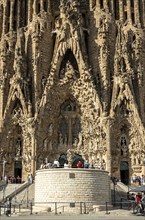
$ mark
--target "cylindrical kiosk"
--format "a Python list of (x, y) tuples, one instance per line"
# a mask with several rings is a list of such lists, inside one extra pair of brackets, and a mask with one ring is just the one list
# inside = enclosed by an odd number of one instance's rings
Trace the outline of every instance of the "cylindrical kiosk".
[(76, 208), (83, 212), (91, 208), (95, 205), (104, 205), (105, 207), (106, 201), (109, 205), (111, 201), (110, 186), (110, 178), (107, 171), (91, 169), (77, 168), (67, 168), (69, 169), (61, 168), (55, 169), (48, 169), (40, 170), (36, 171), (35, 184), (35, 200), (34, 198), (35, 207), (49, 207), (56, 212), (60, 212), (65, 209), (69, 210), (73, 210)]

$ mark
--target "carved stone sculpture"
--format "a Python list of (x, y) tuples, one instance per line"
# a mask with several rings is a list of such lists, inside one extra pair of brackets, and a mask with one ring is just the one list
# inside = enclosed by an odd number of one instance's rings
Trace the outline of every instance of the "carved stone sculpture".
[[(82, 156), (82, 159), (86, 159), (97, 168), (102, 167), (108, 171), (111, 176), (115, 176), (123, 181), (123, 176), (128, 173), (127, 179), (125, 183), (130, 182), (132, 173), (140, 175), (144, 172), (143, 162), (145, 153), (145, 59), (144, 51), (145, 39), (144, 29), (145, 25), (145, 4), (140, 0), (130, 6), (130, 0), (122, 1), (110, 1), (108, 6), (107, 1), (69, 0), (49, 0), (48, 7), (44, 7), (46, 1), (12, 1), (0, 0), (0, 159), (7, 157), (8, 163), (7, 176), (17, 172), (16, 161), (20, 166), (21, 177), (26, 180), (29, 173), (35, 175), (35, 171), (46, 157), (51, 161), (61, 158), (61, 155), (67, 155), (69, 163), (72, 164), (74, 155)], [(16, 142), (21, 139), (21, 143)], [(2, 172), (2, 165), (0, 171)]]

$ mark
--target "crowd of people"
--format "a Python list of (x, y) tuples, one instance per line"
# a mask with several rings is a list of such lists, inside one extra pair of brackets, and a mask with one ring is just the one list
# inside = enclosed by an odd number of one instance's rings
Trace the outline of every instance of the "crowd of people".
[(143, 185), (145, 182), (145, 176), (142, 174), (141, 176), (134, 174), (132, 176), (132, 181), (134, 184)]
[[(3, 183), (10, 184), (8, 183), (13, 184), (19, 184), (24, 183), (24, 182), (20, 176), (18, 175), (17, 177), (13, 176), (9, 176), (5, 175), (4, 178), (2, 175), (0, 180), (2, 184)], [(33, 183), (33, 175), (32, 174), (28, 174), (28, 181), (29, 183)]]
[(18, 175), (17, 177), (13, 176), (9, 176), (5, 175), (4, 178), (2, 175), (1, 178), (1, 183), (7, 183), (5, 184), (12, 183), (10, 184), (17, 183), (19, 184), (22, 183), (22, 180), (20, 176)]
[[(59, 161), (55, 159), (53, 163), (48, 161), (49, 162), (43, 162), (40, 167), (40, 169), (44, 169), (57, 168), (61, 168), (59, 167), (64, 168), (71, 168), (72, 166), (67, 162), (69, 161), (65, 161), (64, 165), (62, 166), (61, 164), (61, 167)], [(91, 163), (91, 165), (88, 161), (82, 162), (84, 161), (80, 160), (76, 163), (76, 167), (73, 167), (74, 168), (84, 168), (95, 169), (94, 165)], [(103, 170), (104, 170), (104, 168), (102, 164), (100, 162), (100, 166), (99, 164), (98, 169)]]

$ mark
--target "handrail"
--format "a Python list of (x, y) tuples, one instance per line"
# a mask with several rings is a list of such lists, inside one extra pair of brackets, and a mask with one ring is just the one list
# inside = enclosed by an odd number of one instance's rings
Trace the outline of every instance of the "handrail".
[(7, 199), (11, 200), (13, 198), (22, 191), (30, 185), (31, 185), (31, 183), (27, 181), (28, 182), (26, 182), (22, 184), (16, 189), (14, 190), (16, 191), (14, 191), (8, 195), (3, 199), (0, 201), (0, 202), (4, 202), (8, 200)]

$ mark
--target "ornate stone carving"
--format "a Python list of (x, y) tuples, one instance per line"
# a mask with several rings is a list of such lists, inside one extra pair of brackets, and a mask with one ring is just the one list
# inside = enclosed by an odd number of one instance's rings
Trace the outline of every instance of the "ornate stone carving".
[[(142, 171), (145, 149), (145, 103), (144, 99), (145, 89), (144, 82), (145, 76), (144, 41), (144, 24), (138, 25), (136, 21), (139, 13), (143, 16), (142, 8), (134, 8), (135, 20), (131, 21), (129, 4), (124, 7), (119, 7), (118, 11), (110, 11), (104, 2), (103, 8), (99, 8), (98, 0), (90, 8), (91, 1), (81, 0), (73, 0), (49, 1), (49, 9), (44, 11), (44, 4), (37, 5), (37, 0), (30, 8), (26, 3), (26, 13), (18, 13), (17, 18), (12, 14), (7, 16), (8, 1), (2, 0), (0, 4), (4, 9), (0, 13), (0, 125), (0, 159), (7, 157), (10, 165), (9, 174), (13, 173), (16, 168), (13, 158), (18, 159), (22, 166), (22, 172), (27, 179), (27, 174), (31, 172), (35, 173), (35, 170), (46, 157), (52, 162), (62, 154), (68, 154), (70, 164), (74, 155), (78, 154), (98, 168), (102, 166), (109, 171), (111, 175), (117, 175), (120, 179), (120, 165), (122, 161), (126, 161), (130, 170), (138, 174)], [(22, 152), (16, 144), (18, 137), (22, 140)], [(18, 12), (24, 8), (20, 0), (17, 6)], [(118, 18), (123, 14), (127, 14), (126, 22)], [(16, 128), (18, 125), (21, 129), (20, 135)], [(126, 125), (126, 130), (122, 131), (122, 125)], [(14, 12), (11, 7), (10, 13)]]

